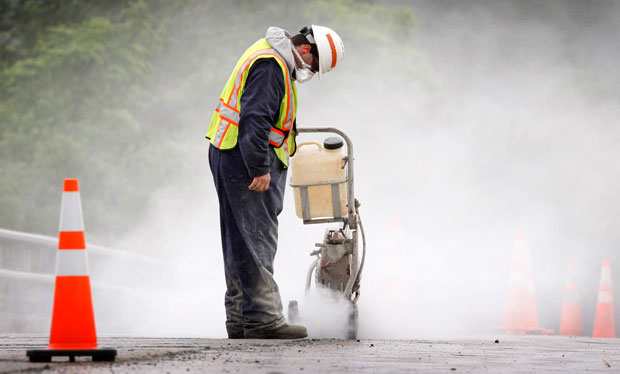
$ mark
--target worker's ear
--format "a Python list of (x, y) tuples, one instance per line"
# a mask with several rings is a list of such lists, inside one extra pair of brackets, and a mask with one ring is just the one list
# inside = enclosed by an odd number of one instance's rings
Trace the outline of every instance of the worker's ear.
[(302, 47), (302, 53), (307, 53), (311, 50), (311, 46), (307, 44), (304, 44)]

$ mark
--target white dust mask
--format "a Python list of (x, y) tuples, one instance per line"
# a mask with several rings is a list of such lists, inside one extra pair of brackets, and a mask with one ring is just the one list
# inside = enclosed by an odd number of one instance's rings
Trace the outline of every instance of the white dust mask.
[(295, 67), (295, 80), (300, 83), (303, 83), (311, 80), (315, 73), (311, 70), (311, 66), (304, 62), (296, 48), (292, 45), (292, 50), (293, 52), (301, 62), (302, 68)]
[(296, 67), (295, 70), (295, 78), (298, 83), (303, 83), (308, 81), (312, 79), (314, 75), (314, 72), (307, 68), (300, 69)]

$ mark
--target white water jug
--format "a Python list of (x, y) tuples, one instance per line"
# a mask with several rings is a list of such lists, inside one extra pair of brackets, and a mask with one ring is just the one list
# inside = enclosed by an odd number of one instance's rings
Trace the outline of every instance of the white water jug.
[(305, 142), (298, 145), (296, 153), (291, 159), (291, 184), (294, 190), (295, 203), (297, 216), (305, 220), (317, 218), (338, 218), (347, 216), (347, 194), (345, 161), (346, 157), (345, 150), (341, 139), (332, 137), (325, 140), (324, 146), (317, 142)]

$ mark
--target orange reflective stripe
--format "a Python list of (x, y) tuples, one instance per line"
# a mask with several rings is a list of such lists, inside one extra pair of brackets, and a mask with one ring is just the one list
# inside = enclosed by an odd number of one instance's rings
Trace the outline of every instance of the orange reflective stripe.
[[(256, 52), (251, 56), (247, 58), (241, 66), (245, 65), (242, 71), (238, 72), (237, 75), (239, 77), (242, 77), (245, 72), (252, 64), (255, 60), (265, 54), (259, 52), (267, 50), (272, 50), (272, 48), (266, 48)], [(226, 103), (230, 105), (230, 101), (232, 98), (232, 94), (235, 93), (235, 97), (239, 96), (239, 92), (242, 87), (242, 79), (240, 78), (238, 79), (236, 80), (230, 95)], [(237, 80), (240, 82), (237, 86)], [(237, 102), (236, 105), (240, 105)]]
[(236, 143), (237, 133), (236, 128), (228, 135), (231, 125), (239, 127), (241, 107), (240, 99), (243, 94), (244, 87), (247, 82), (247, 76), (251, 67), (259, 58), (274, 58), (280, 66), (284, 77), (286, 99), (282, 100), (277, 122), (273, 125), (277, 130), (271, 131), (268, 142), (277, 149), (284, 145), (286, 150), (277, 151), (277, 155), (286, 166), (285, 156), (288, 152), (287, 134), (293, 127), (296, 109), (296, 92), (294, 83), (291, 79), (290, 71), (284, 58), (263, 39), (262, 39), (246, 52), (245, 56), (239, 61), (225, 88), (225, 93), (219, 99), (215, 109), (207, 135), (211, 140), (212, 144), (219, 149), (232, 147)]
[(238, 126), (238, 123), (229, 118), (224, 115), (217, 109), (214, 111), (218, 112), (221, 119), (228, 121), (228, 122), (234, 124), (232, 125)]
[(291, 96), (290, 81), (290, 75), (288, 71), (288, 68), (285, 62), (280, 59), (279, 57), (274, 55), (275, 58), (280, 61), (282, 65), (284, 68), (287, 79), (285, 79), (286, 90), (287, 94), (287, 104), (285, 113), (286, 113), (284, 121), (282, 125), (283, 129), (285, 131), (290, 129), (292, 125), (292, 110), (290, 114), (291, 120), (291, 126), (287, 127), (286, 126), (286, 125), (288, 121), (290, 105)]
[[(289, 130), (292, 126), (292, 118), (293, 114), (290, 110), (291, 91), (290, 86), (290, 75), (286, 64), (280, 57), (275, 54), (269, 53), (264, 53), (262, 54), (258, 52), (273, 48), (267, 48), (256, 52), (257, 56), (252, 57), (248, 64), (248, 59), (244, 63), (246, 65), (242, 71), (238, 72), (237, 76), (242, 76), (250, 67), (255, 60), (260, 57), (266, 55), (272, 57), (276, 59), (281, 63), (284, 68), (285, 74), (288, 79), (285, 79), (285, 83), (287, 95), (287, 103), (285, 113), (285, 117), (283, 125), (284, 131)], [(236, 89), (235, 97), (237, 97), (242, 86), (240, 83)], [(235, 91), (235, 87), (233, 88), (227, 102), (229, 106), (232, 95)], [(289, 117), (291, 118), (290, 125), (286, 127)], [(235, 86), (237, 86), (236, 81)]]
[[(265, 50), (272, 49), (270, 46), (269, 48), (265, 48), (257, 51), (250, 56), (245, 60), (241, 66), (242, 66), (247, 63), (248, 59), (250, 59), (253, 55), (257, 53)], [(235, 86), (233, 86), (233, 88), (230, 93), (228, 98), (226, 101), (227, 104), (231, 102), (230, 101), (232, 97), (232, 95), (235, 91)], [(235, 84), (236, 86), (236, 81)]]
[[(216, 132), (215, 132), (216, 134), (214, 138), (214, 140), (217, 139), (218, 135), (219, 134), (223, 119), (221, 117), (218, 110), (218, 116), (220, 116), (219, 118), (219, 122), (217, 126)], [(218, 148), (220, 143), (221, 145), (221, 139), (220, 142), (218, 144)], [(222, 139), (224, 138), (220, 138)], [(217, 112), (217, 109), (216, 110)]]
[(230, 126), (231, 122), (228, 122), (228, 123), (221, 138), (219, 143), (218, 144), (218, 148), (222, 147), (221, 146), (221, 142), (222, 143), (228, 130)]
[(220, 100), (217, 105), (215, 109), (215, 111), (219, 114), (220, 118), (223, 118), (237, 125), (239, 121), (240, 117), (240, 115), (239, 111), (225, 104)]
[(331, 68), (333, 68), (336, 66), (337, 58), (337, 54), (333, 40), (330, 34), (328, 33), (326, 36), (328, 40), (331, 49), (332, 55), (332, 61)]
[(285, 137), (285, 133), (279, 129), (272, 126), (271, 131), (269, 137), (269, 143), (277, 148), (281, 147), (286, 138)]
[(65, 179), (64, 181), (63, 188), (63, 192), (74, 192), (79, 191), (79, 187), (78, 180), (76, 179)]
[(58, 248), (59, 250), (72, 249), (86, 249), (85, 242), (85, 237), (83, 231), (60, 231), (59, 234), (59, 239)]
[[(242, 71), (238, 73), (239, 76), (243, 76), (243, 75), (249, 68), (252, 64), (254, 60), (256, 60), (260, 56), (262, 55), (257, 55), (248, 63)], [(239, 94), (240, 89), (242, 88), (242, 84), (239, 84), (236, 90), (237, 91), (235, 95), (237, 97)], [(234, 93), (235, 89), (233, 86), (233, 91)], [(240, 105), (240, 103), (237, 103), (237, 105)]]
[(229, 106), (226, 102), (225, 104), (224, 102), (221, 98), (219, 99), (222, 105), (238, 113), (240, 113), (240, 112), (237, 108)]

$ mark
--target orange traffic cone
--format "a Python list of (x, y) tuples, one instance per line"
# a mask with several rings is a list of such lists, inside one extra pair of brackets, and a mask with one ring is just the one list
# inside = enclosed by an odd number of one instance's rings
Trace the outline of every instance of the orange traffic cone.
[(610, 265), (610, 260), (603, 260), (597, 305), (592, 336), (596, 338), (615, 338), (615, 324), (614, 319), (613, 296)]
[(509, 283), (502, 327), (501, 330), (508, 334), (520, 335), (531, 334), (553, 334), (553, 330), (547, 330), (539, 328), (539, 324), (537, 312), (535, 292), (533, 278), (533, 273), (530, 247), (521, 230), (517, 230), (513, 244), (513, 250), (510, 279)]
[(582, 320), (580, 306), (577, 293), (578, 287), (576, 280), (575, 258), (573, 255), (569, 255), (567, 268), (566, 281), (564, 292), (564, 297), (561, 318), (560, 335), (565, 336), (582, 336)]
[(76, 356), (92, 356), (93, 361), (114, 361), (117, 350), (109, 348), (97, 349), (97, 342), (87, 258), (80, 196), (78, 183), (78, 179), (65, 179), (62, 197), (61, 207), (58, 250), (56, 264), (56, 276), (55, 291), (50, 338), (48, 349), (26, 351), (31, 362), (49, 362), (53, 356), (69, 356), (70, 360), (74, 362)]

